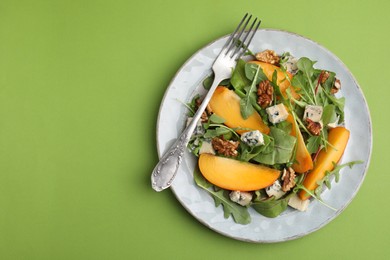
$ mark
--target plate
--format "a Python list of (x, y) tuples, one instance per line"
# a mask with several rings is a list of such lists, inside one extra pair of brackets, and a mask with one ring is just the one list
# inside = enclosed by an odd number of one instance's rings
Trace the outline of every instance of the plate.
[[(341, 163), (356, 160), (364, 160), (363, 164), (356, 165), (351, 169), (347, 167), (342, 169), (339, 183), (332, 185), (332, 189), (324, 191), (322, 195), (322, 199), (337, 210), (331, 209), (314, 200), (310, 204), (307, 211), (301, 212), (290, 209), (275, 218), (267, 218), (250, 209), (251, 223), (247, 225), (236, 224), (231, 217), (224, 219), (222, 206), (215, 207), (213, 199), (209, 194), (197, 187), (193, 180), (193, 172), (197, 162), (196, 158), (188, 152), (185, 153), (183, 161), (173, 182), (171, 188), (177, 198), (186, 210), (202, 223), (211, 229), (219, 233), (232, 238), (249, 242), (264, 243), (280, 242), (294, 239), (304, 236), (321, 228), (340, 214), (350, 203), (358, 191), (365, 177), (371, 156), (372, 144), (372, 128), (370, 116), (367, 104), (363, 94), (356, 80), (341, 60), (328, 50), (317, 43), (302, 36), (290, 32), (271, 29), (260, 29), (256, 34), (249, 48), (255, 52), (267, 49), (272, 49), (278, 53), (289, 52), (297, 58), (305, 56), (317, 62), (315, 67), (335, 71), (342, 84), (342, 89), (337, 95), (346, 96), (345, 115), (346, 126), (351, 132), (350, 139)], [(163, 153), (173, 142), (184, 128), (187, 110), (183, 103), (190, 101), (195, 94), (204, 92), (201, 81), (211, 73), (210, 67), (229, 36), (225, 36), (214, 41), (198, 51), (186, 61), (174, 77), (166, 91), (161, 104), (157, 124), (157, 147), (160, 158)]]

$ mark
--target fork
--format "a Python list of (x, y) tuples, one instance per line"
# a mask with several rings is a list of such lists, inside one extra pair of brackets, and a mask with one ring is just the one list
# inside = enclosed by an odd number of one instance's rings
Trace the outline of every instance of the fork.
[(253, 16), (247, 13), (242, 19), (236, 29), (230, 36), (223, 47), (213, 64), (212, 69), (215, 75), (213, 83), (194, 116), (189, 124), (177, 139), (173, 145), (166, 151), (154, 169), (151, 176), (152, 188), (156, 191), (162, 191), (170, 186), (175, 177), (183, 157), (184, 151), (192, 135), (199, 120), (214, 92), (217, 87), (222, 80), (230, 78), (232, 72), (238, 60), (246, 51), (258, 28), (259, 28), (261, 21), (256, 18), (254, 20), (251, 24), (249, 30), (245, 30)]

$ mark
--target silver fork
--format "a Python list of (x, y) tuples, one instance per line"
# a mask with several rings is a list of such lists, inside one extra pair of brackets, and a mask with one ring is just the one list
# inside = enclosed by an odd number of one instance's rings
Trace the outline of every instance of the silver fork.
[(213, 83), (202, 103), (193, 117), (191, 122), (181, 134), (172, 146), (167, 150), (153, 170), (151, 177), (152, 184), (152, 188), (157, 191), (162, 191), (170, 186), (175, 177), (183, 156), (186, 147), (202, 114), (210, 100), (215, 90), (220, 82), (225, 79), (230, 78), (232, 71), (236, 65), (237, 61), (244, 53), (247, 49), (257, 30), (260, 25), (261, 21), (256, 18), (252, 23), (249, 30), (245, 30), (252, 17), (252, 15), (245, 14), (245, 15), (233, 33), (232, 33), (214, 62), (212, 66), (215, 75)]

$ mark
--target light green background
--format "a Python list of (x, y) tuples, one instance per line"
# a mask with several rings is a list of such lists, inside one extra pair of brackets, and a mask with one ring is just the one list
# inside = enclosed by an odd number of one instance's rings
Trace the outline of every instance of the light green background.
[[(390, 252), (389, 195), (390, 172), (387, 159), (389, 143), (389, 53), (390, 40), (388, 32), (390, 3), (386, 0), (356, 1), (261, 1), (202, 0), (194, 1), (125, 1), (39, 0), (33, 1), (1, 0), (0, 5), (0, 259), (273, 259), (388, 259)], [(263, 18), (262, 27), (289, 30), (313, 39), (325, 46), (339, 57), (348, 66), (359, 82), (369, 103), (374, 129), (374, 148), (370, 167), (366, 179), (355, 199), (343, 213), (324, 228), (301, 239), (278, 244), (251, 244), (234, 240), (215, 233), (198, 222), (178, 203), (170, 189), (158, 194), (150, 188), (150, 173), (157, 161), (155, 130), (159, 105), (168, 84), (181, 65), (197, 50), (213, 40), (232, 31), (243, 14), (248, 11)]]

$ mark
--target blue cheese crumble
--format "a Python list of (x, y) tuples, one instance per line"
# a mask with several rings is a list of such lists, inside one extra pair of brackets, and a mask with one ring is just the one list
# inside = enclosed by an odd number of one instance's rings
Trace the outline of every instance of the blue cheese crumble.
[(249, 146), (259, 146), (264, 144), (264, 139), (262, 133), (258, 130), (254, 130), (256, 131), (251, 131), (243, 133), (241, 136), (241, 141)]
[(200, 146), (199, 154), (205, 154), (203, 153), (211, 154), (215, 155), (216, 154), (211, 142), (206, 140), (205, 139), (202, 143), (201, 148)]
[(286, 194), (287, 193), (282, 190), (282, 186), (279, 180), (276, 180), (272, 185), (266, 188), (266, 192), (269, 197), (270, 197), (274, 196), (276, 200), (280, 198)]
[(288, 113), (284, 105), (283, 104), (279, 104), (267, 108), (266, 111), (267, 112), (269, 121), (274, 124), (279, 123), (287, 119), (288, 115)]
[(284, 59), (281, 62), (281, 66), (287, 71), (294, 75), (298, 72), (298, 67), (297, 65), (298, 59), (293, 56), (289, 53), (284, 55)]
[(250, 192), (238, 191), (232, 191), (229, 195), (229, 196), (231, 200), (232, 201), (241, 205), (241, 206), (245, 206), (249, 205), (251, 201), (253, 196)]
[(306, 105), (305, 109), (304, 114), (303, 120), (309, 119), (314, 122), (320, 122), (322, 117), (323, 109), (323, 107), (322, 106), (310, 105)]

